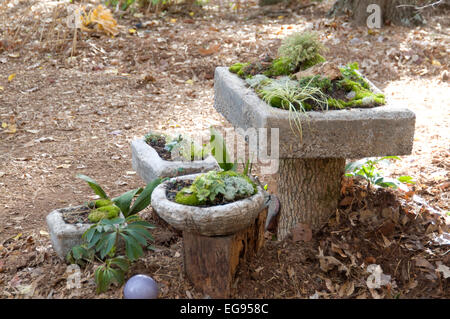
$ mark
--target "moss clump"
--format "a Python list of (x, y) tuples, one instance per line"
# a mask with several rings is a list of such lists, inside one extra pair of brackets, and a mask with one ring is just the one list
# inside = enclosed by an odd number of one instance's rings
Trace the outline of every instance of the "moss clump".
[(104, 206), (96, 209), (91, 212), (88, 216), (89, 221), (93, 223), (96, 223), (103, 219), (110, 219), (118, 217), (120, 212), (120, 208), (116, 206), (112, 205), (108, 205), (110, 206)]
[(106, 206), (110, 206), (114, 204), (113, 203), (111, 200), (107, 199), (100, 199), (95, 201), (95, 207), (98, 208)]
[(328, 104), (329, 108), (333, 108), (342, 109), (346, 107), (348, 103), (342, 100), (338, 100), (333, 98), (328, 98)]
[(304, 70), (305, 70), (315, 65), (326, 61), (326, 60), (322, 55), (318, 54), (317, 55), (309, 60), (305, 61), (301, 66), (301, 69)]
[(233, 64), (233, 65), (229, 67), (229, 71), (232, 73), (236, 73), (236, 74), (242, 69), (243, 65), (242, 63), (237, 63)]
[(273, 60), (272, 63), (271, 67), (266, 71), (263, 74), (269, 77), (273, 77), (285, 75), (288, 75), (294, 72), (292, 60), (290, 58), (286, 57), (280, 57), (278, 58)]
[(351, 101), (346, 102), (347, 106), (369, 106), (374, 104), (381, 105), (385, 104), (385, 98), (384, 94), (379, 93), (377, 94), (372, 92), (368, 89), (364, 88), (360, 83), (347, 79), (344, 79), (339, 82), (341, 86), (347, 90), (347, 91), (351, 91), (355, 92), (355, 97), (350, 100)]
[(316, 33), (308, 32), (302, 33), (295, 33), (285, 38), (278, 50), (278, 56), (288, 58), (291, 62), (291, 67), (294, 71), (297, 70), (305, 69), (325, 60), (320, 54), (326, 49), (321, 42), (320, 42)]
[(185, 187), (176, 194), (175, 198), (175, 202), (183, 205), (196, 206), (200, 205), (201, 203), (197, 197), (195, 193), (193, 193), (190, 189)]
[(306, 86), (310, 86), (320, 88), (323, 93), (327, 93), (332, 87), (332, 84), (330, 79), (326, 77), (323, 77), (319, 75), (314, 75), (316, 76), (310, 76), (304, 77), (299, 80), (299, 85), (303, 87)]
[(246, 68), (250, 66), (252, 64), (250, 63), (244, 63), (240, 69), (237, 73), (237, 75), (241, 77), (242, 78), (243, 78), (247, 75), (246, 72)]

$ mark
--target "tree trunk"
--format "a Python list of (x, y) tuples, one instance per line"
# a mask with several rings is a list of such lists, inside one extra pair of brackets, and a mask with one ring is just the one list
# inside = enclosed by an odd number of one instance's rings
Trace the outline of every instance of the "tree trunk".
[(258, 252), (264, 246), (264, 228), (267, 215), (267, 207), (258, 216), (253, 224), (246, 228), (232, 235), (226, 236), (216, 236), (212, 237), (199, 235), (183, 231), (183, 238), (184, 262), (184, 269), (187, 277), (195, 287), (214, 298), (229, 298), (233, 282), (239, 265), (248, 260)]
[[(367, 25), (367, 20), (374, 12), (370, 10), (367, 12), (369, 5), (375, 4), (379, 6), (381, 10), (381, 25), (391, 22), (398, 25), (411, 26), (423, 24), (424, 20), (420, 14), (414, 7), (416, 0), (337, 0), (328, 14), (330, 16), (349, 14), (355, 23), (361, 25)], [(408, 6), (397, 7), (401, 5), (406, 5)]]
[(345, 159), (280, 159), (278, 182), (278, 194), (281, 205), (277, 234), (279, 240), (283, 240), (290, 234), (291, 230), (296, 224), (301, 223), (308, 224), (313, 231), (317, 230), (327, 223), (328, 219), (335, 211), (337, 207), (340, 194), (340, 183), (345, 167)]

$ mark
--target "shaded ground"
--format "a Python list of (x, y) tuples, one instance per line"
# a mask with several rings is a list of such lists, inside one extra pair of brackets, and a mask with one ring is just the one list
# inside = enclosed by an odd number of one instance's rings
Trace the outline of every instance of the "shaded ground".
[[(367, 205), (343, 205), (328, 227), (309, 242), (276, 242), (268, 240), (260, 256), (241, 269), (234, 293), (235, 298), (307, 298), (311, 296), (328, 298), (365, 297), (448, 297), (448, 279), (437, 269), (442, 265), (449, 266), (448, 237), (441, 247), (431, 240), (436, 236), (448, 236), (447, 226), (431, 222), (428, 213), (449, 211), (449, 144), (448, 65), (448, 12), (430, 18), (427, 27), (413, 30), (391, 26), (375, 32), (353, 28), (344, 20), (328, 20), (323, 18), (329, 3), (296, 12), (282, 12), (273, 17), (263, 17), (257, 7), (244, 8), (238, 13), (212, 6), (204, 11), (170, 13), (162, 17), (151, 15), (140, 17), (125, 16), (119, 21), (121, 33), (114, 38), (99, 34), (78, 34), (76, 54), (71, 58), (73, 31), (52, 23), (52, 16), (64, 19), (66, 10), (44, 12), (45, 1), (21, 1), (11, 9), (7, 0), (0, 4), (0, 121), (4, 123), (0, 131), (0, 293), (2, 297), (64, 298), (71, 297), (93, 298), (120, 297), (121, 289), (111, 289), (108, 293), (96, 296), (92, 278), (93, 266), (84, 270), (81, 290), (66, 289), (67, 265), (57, 259), (46, 232), (45, 216), (53, 209), (82, 203), (92, 198), (92, 192), (85, 183), (74, 178), (77, 172), (93, 177), (113, 196), (144, 184), (131, 168), (130, 141), (152, 129), (172, 133), (201, 133), (206, 136), (211, 125), (231, 127), (213, 108), (213, 79), (215, 67), (247, 60), (271, 50), (287, 34), (307, 28), (316, 29), (330, 48), (327, 57), (341, 63), (359, 61), (362, 71), (385, 91), (389, 102), (411, 108), (417, 116), (413, 154), (385, 169), (394, 175), (412, 175), (417, 181), (412, 194), (397, 193), (395, 201), (373, 195)], [(133, 267), (129, 275), (141, 272), (151, 275), (160, 283), (162, 298), (203, 298), (183, 277), (181, 239), (162, 224), (154, 233), (159, 251), (149, 253)], [(379, 264), (392, 279), (389, 286), (370, 291), (365, 281), (370, 274), (365, 271), (370, 263)], [(343, 199), (350, 197), (358, 204), (363, 197), (360, 186), (344, 184)], [(275, 176), (262, 176), (262, 180), (269, 183), (269, 191), (276, 193)], [(145, 22), (146, 28), (129, 31), (138, 21)], [(150, 207), (142, 215), (153, 222), (152, 212)]]

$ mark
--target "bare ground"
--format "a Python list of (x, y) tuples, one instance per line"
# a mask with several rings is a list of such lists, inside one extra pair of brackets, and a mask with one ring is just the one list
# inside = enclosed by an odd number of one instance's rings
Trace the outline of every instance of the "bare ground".
[[(160, 17), (152, 14), (139, 18), (127, 15), (118, 20), (121, 33), (113, 38), (100, 34), (79, 33), (75, 54), (71, 56), (73, 32), (62, 25), (59, 34), (51, 16), (64, 18), (65, 11), (44, 11), (44, 1), (26, 0), (11, 8), (5, 0), (0, 6), (0, 117), (0, 291), (2, 298), (121, 298), (121, 289), (112, 289), (104, 294), (96, 295), (92, 266), (83, 270), (82, 288), (73, 290), (66, 288), (67, 265), (56, 257), (47, 234), (45, 216), (53, 209), (82, 203), (92, 198), (92, 193), (86, 184), (74, 177), (78, 172), (93, 177), (113, 196), (142, 185), (142, 181), (131, 169), (130, 141), (152, 129), (171, 133), (208, 133), (209, 126), (231, 127), (213, 108), (213, 76), (215, 67), (247, 60), (273, 50), (280, 39), (289, 33), (309, 28), (317, 30), (330, 49), (326, 57), (342, 63), (358, 61), (363, 72), (384, 90), (390, 103), (409, 107), (417, 116), (413, 153), (386, 169), (387, 174), (412, 176), (418, 181), (410, 193), (392, 192), (394, 196), (364, 192), (363, 185), (343, 183), (343, 200), (350, 197), (352, 203), (344, 202), (327, 227), (309, 242), (271, 241), (270, 233), (262, 253), (240, 269), (233, 294), (237, 298), (424, 298), (449, 298), (448, 279), (440, 269), (450, 266), (448, 248), (449, 176), (450, 159), (448, 60), (448, 12), (430, 16), (428, 25), (420, 29), (409, 29), (391, 26), (373, 32), (350, 26), (344, 19), (328, 20), (324, 18), (329, 2), (297, 12), (268, 17), (252, 4), (238, 12), (212, 6), (189, 16), (187, 9)], [(184, 277), (182, 269), (182, 239), (155, 220), (150, 207), (142, 213), (143, 217), (160, 225), (154, 232), (158, 252), (148, 252), (142, 260), (135, 264), (128, 275), (145, 272), (161, 283), (161, 298), (203, 298), (203, 294), (195, 290)], [(370, 290), (366, 285), (368, 264), (379, 264), (392, 279), (388, 285)], [(276, 193), (275, 176), (262, 176), (272, 193)], [(139, 21), (148, 22), (145, 28), (129, 31)]]

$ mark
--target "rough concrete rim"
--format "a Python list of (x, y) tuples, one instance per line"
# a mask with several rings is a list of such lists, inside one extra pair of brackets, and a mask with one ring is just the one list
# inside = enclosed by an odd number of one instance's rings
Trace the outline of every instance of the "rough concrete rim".
[[(246, 130), (250, 128), (278, 128), (280, 139), (280, 158), (360, 158), (374, 156), (397, 155), (406, 155), (411, 154), (415, 127), (415, 114), (407, 108), (386, 105), (373, 108), (356, 108), (341, 110), (330, 110), (325, 112), (311, 111), (300, 115), (304, 135), (302, 140), (292, 132), (289, 122), (289, 111), (273, 108), (259, 98), (252, 88), (247, 87), (245, 81), (229, 71), (224, 67), (217, 67), (215, 73), (215, 98), (214, 107), (236, 128)], [(375, 91), (379, 91), (372, 83), (371, 85)]]
[(52, 243), (52, 245), (58, 256), (64, 259), (69, 250), (66, 244), (62, 243), (63, 239), (74, 241), (79, 237), (79, 242), (81, 243), (83, 233), (90, 228), (94, 224), (84, 224), (80, 223), (76, 224), (69, 224), (65, 222), (62, 216), (62, 212), (65, 210), (70, 209), (72, 210), (84, 207), (84, 205), (80, 205), (78, 206), (72, 206), (61, 208), (56, 209), (49, 213), (46, 217), (46, 221), (49, 231)]
[(211, 207), (199, 207), (183, 205), (170, 201), (166, 196), (166, 186), (169, 181), (182, 180), (192, 180), (200, 174), (192, 174), (174, 178), (159, 185), (152, 193), (151, 205), (155, 212), (164, 220), (176, 229), (190, 232), (206, 236), (220, 236), (229, 235), (247, 227), (252, 223), (264, 207), (264, 195), (261, 187), (259, 185), (257, 194), (245, 199), (224, 205), (220, 205)]
[(219, 167), (214, 157), (210, 155), (203, 160), (189, 161), (167, 161), (162, 159), (154, 148), (147, 144), (143, 138), (139, 138), (132, 141), (131, 145), (132, 151), (132, 164), (133, 168), (147, 183), (156, 178), (173, 177), (219, 169)]

